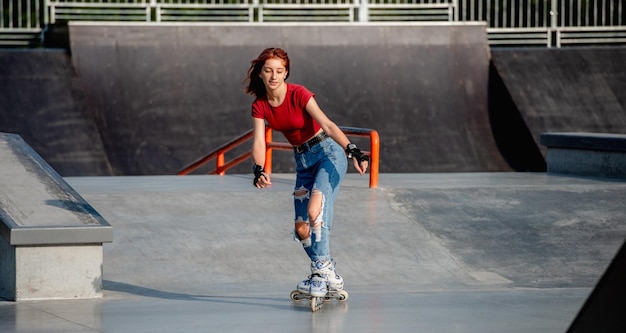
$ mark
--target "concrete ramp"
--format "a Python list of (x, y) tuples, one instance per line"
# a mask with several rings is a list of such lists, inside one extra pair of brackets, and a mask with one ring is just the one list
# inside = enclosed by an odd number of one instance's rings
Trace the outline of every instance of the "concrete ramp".
[(0, 132), (18, 134), (62, 176), (106, 176), (112, 174), (100, 137), (99, 130), (84, 94), (77, 83), (76, 74), (72, 67), (70, 55), (62, 50), (0, 50)]
[[(484, 24), (336, 24), (325, 25), (311, 24), (141, 24), (69, 23), (72, 57), (81, 85), (85, 89), (115, 175), (153, 175), (174, 174), (182, 167), (251, 128), (250, 107), (252, 97), (243, 93), (243, 81), (251, 60), (267, 47), (285, 47), (292, 61), (289, 81), (304, 84), (316, 94), (320, 105), (334, 121), (341, 125), (377, 129), (381, 138), (381, 172), (445, 172), (510, 171), (493, 141), (487, 110), (487, 90), (489, 51)], [(291, 154), (278, 152), (274, 158), (273, 171), (287, 173), (294, 172)], [(233, 171), (249, 173), (247, 164)]]
[(491, 50), (493, 75), (490, 84), (490, 111), (495, 138), (502, 153), (516, 171), (545, 171), (546, 147), (541, 146), (540, 137), (543, 132), (583, 132), (623, 134), (626, 126), (626, 48), (622, 47), (606, 48), (523, 49), (507, 50)]

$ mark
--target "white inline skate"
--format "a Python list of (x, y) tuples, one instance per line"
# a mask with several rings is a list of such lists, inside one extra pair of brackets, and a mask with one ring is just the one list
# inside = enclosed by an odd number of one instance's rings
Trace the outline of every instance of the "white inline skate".
[(347, 300), (349, 296), (347, 292), (343, 289), (344, 282), (342, 277), (336, 273), (334, 261), (316, 261), (311, 263), (311, 274), (308, 279), (302, 281), (298, 284), (297, 289), (291, 292), (290, 297), (293, 301), (300, 301), (304, 299), (310, 300), (311, 304), (311, 309), (313, 312), (320, 309), (325, 301), (331, 301), (335, 299), (342, 302)]

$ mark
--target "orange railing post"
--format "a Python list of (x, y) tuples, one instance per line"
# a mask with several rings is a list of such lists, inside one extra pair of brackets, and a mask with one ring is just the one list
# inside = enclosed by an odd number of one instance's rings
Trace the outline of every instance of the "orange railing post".
[[(184, 167), (176, 173), (179, 175), (186, 175), (194, 171), (215, 157), (216, 161), (216, 168), (208, 173), (215, 174), (224, 175), (227, 170), (241, 163), (249, 158), (252, 153), (248, 151), (234, 158), (228, 162), (225, 161), (225, 153), (244, 143), (253, 138), (253, 131), (249, 130), (233, 140), (223, 145), (217, 149)], [(369, 175), (370, 173), (369, 188), (378, 188), (379, 164), (379, 155), (380, 145), (378, 132), (376, 130), (351, 127), (340, 127), (347, 136), (370, 137), (370, 151), (362, 151), (370, 156), (370, 160)], [(284, 142), (273, 142), (272, 131), (268, 126), (265, 133), (266, 147), (266, 155), (264, 168), (268, 173), (272, 173), (272, 158), (273, 150), (286, 150), (290, 151), (294, 148), (289, 144)]]
[(270, 127), (266, 127), (265, 134), (266, 149), (264, 169), (267, 173), (272, 173), (272, 146), (267, 144), (272, 142), (272, 131)]
[(370, 168), (370, 188), (378, 188), (379, 162), (379, 157), (380, 145), (378, 132), (373, 129), (370, 133), (370, 147), (371, 151), (370, 158), (371, 163)]
[(216, 170), (221, 170), (216, 172), (216, 173), (220, 175), (224, 175), (225, 174), (225, 170), (222, 169), (223, 166), (225, 162), (225, 152), (222, 151), (218, 153), (216, 159)]
[(341, 126), (342, 131), (348, 136), (366, 137), (370, 137), (370, 151), (362, 151), (370, 156), (370, 165), (369, 169), (370, 177), (369, 188), (378, 188), (379, 164), (379, 155), (380, 147), (379, 136), (377, 131), (372, 129), (368, 129), (351, 127), (345, 127)]

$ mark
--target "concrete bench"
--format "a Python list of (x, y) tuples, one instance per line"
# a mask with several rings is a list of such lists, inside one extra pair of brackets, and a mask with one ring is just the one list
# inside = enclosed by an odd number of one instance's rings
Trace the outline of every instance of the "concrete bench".
[(545, 133), (541, 135), (540, 143), (547, 147), (547, 173), (553, 173), (585, 176), (607, 178), (626, 179), (626, 135), (619, 134), (572, 132), (570, 133)]
[(0, 298), (13, 301), (51, 299), (102, 298), (102, 289), (103, 243), (112, 241), (112, 227), (74, 190), (17, 134), (0, 133)]

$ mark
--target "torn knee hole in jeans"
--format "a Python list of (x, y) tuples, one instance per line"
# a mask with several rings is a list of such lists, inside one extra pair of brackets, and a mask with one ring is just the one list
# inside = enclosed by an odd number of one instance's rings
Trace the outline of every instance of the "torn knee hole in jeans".
[[(316, 200), (311, 200), (309, 203), (309, 208), (310, 228), (312, 229), (312, 233), (315, 234), (315, 242), (320, 242), (322, 237), (323, 215), (325, 198), (322, 192), (316, 189), (315, 189), (312, 196), (321, 196), (319, 211), (316, 211), (316, 207), (311, 208), (311, 204), (317, 204)], [(314, 214), (316, 216), (313, 218)]]
[(305, 187), (301, 187), (297, 189), (293, 192), (293, 194), (295, 199), (302, 201), (309, 198), (309, 192)]
[(304, 221), (300, 216), (295, 222), (295, 230), (297, 235), (300, 240), (302, 240), (306, 239), (310, 237), (310, 228), (308, 222)]
[(307, 247), (311, 246), (311, 239), (310, 234), (311, 236), (310, 228), (308, 222), (304, 221), (302, 217), (298, 217), (298, 218), (295, 222), (294, 234), (294, 238), (299, 241), (300, 241), (303, 246), (303, 247)]

